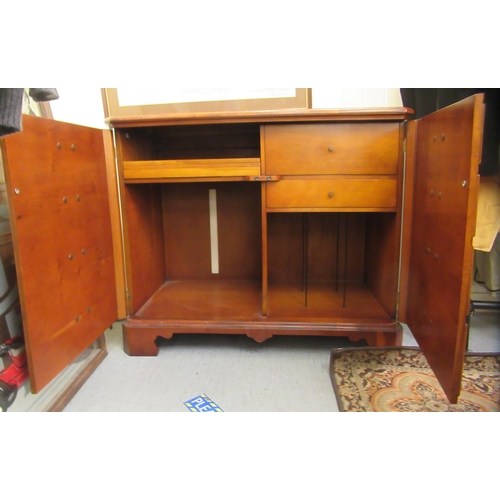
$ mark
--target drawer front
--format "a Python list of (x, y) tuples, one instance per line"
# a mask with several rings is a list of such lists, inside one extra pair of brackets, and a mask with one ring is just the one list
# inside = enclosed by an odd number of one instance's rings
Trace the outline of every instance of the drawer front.
[(392, 211), (396, 209), (397, 195), (397, 179), (346, 179), (324, 180), (298, 180), (284, 180), (267, 184), (267, 207), (271, 209), (308, 209), (315, 210), (328, 209), (371, 210)]
[(266, 125), (264, 132), (264, 151), (265, 173), (271, 175), (343, 174), (350, 175), (395, 175), (398, 170), (400, 143), (399, 123), (354, 123)]

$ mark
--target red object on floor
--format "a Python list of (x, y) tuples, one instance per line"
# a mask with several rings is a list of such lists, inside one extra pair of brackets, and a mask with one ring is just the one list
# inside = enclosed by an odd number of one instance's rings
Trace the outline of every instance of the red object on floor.
[[(1, 346), (3, 355), (7, 351), (11, 359), (11, 364), (6, 368), (0, 372), (0, 411), (7, 411), (14, 401), (18, 390), (28, 378), (28, 371), (26, 353), (22, 343), (19, 338), (14, 338), (9, 340)], [(13, 354), (11, 350), (22, 348), (21, 352), (17, 354)]]

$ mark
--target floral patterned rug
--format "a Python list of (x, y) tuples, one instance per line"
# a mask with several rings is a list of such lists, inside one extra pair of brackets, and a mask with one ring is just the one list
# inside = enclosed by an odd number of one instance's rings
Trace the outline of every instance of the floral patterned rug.
[(466, 355), (462, 383), (462, 390), (457, 404), (450, 404), (435, 377), (422, 352), (417, 348), (350, 348), (346, 349), (334, 349), (331, 354), (330, 365), (330, 374), (340, 411), (351, 412), (500, 412), (500, 353), (481, 354), (477, 353)]

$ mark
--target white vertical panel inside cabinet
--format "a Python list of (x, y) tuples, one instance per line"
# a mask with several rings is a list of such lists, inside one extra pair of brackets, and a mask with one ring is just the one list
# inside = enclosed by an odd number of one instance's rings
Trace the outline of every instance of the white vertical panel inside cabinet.
[(217, 197), (215, 189), (209, 189), (209, 205), (210, 227), (211, 260), (211, 269), (213, 274), (219, 274), (219, 258), (218, 235), (217, 208)]

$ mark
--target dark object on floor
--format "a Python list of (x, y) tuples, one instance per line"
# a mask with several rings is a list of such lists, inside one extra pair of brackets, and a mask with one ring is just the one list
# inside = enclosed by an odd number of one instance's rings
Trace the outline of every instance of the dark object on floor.
[(423, 354), (418, 348), (362, 348), (334, 349), (331, 354), (330, 365), (330, 375), (340, 411), (353, 412), (500, 412), (500, 353), (483, 353), (466, 354), (462, 382), (462, 391), (457, 404), (450, 404), (436, 379)]

